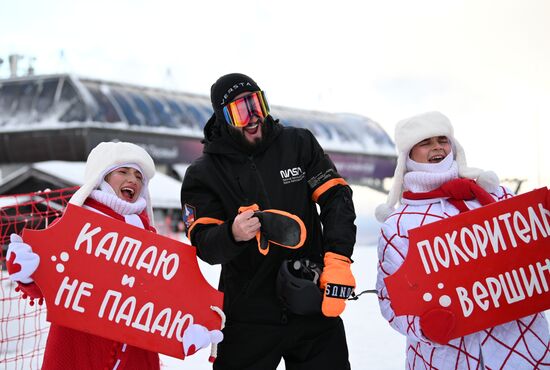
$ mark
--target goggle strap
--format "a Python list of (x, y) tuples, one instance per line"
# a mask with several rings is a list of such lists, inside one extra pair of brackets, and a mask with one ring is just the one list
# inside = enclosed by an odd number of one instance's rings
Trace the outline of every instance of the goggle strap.
[(263, 91), (259, 91), (260, 97), (260, 103), (265, 116), (266, 116), (269, 114), (269, 110), (267, 101)]

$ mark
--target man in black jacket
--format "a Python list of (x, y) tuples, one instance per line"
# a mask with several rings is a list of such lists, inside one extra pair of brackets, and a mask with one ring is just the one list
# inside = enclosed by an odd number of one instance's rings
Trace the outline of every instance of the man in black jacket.
[[(356, 231), (352, 191), (310, 131), (298, 128), (284, 127), (271, 117), (265, 96), (256, 83), (248, 76), (236, 73), (220, 77), (211, 87), (211, 97), (214, 113), (205, 126), (203, 155), (188, 168), (182, 185), (181, 200), (188, 237), (200, 258), (208, 263), (222, 265), (219, 288), (224, 294), (224, 310), (227, 320), (214, 369), (275, 369), (283, 357), (287, 369), (349, 369), (348, 352), (343, 323), (339, 316), (345, 308), (345, 300), (356, 285), (350, 267)], [(305, 225), (303, 245), (296, 249), (285, 248), (284, 243), (269, 244), (269, 249), (258, 248), (260, 242), (255, 238), (267, 224), (254, 210), (269, 210), (294, 217)], [(301, 294), (298, 286), (285, 281), (277, 288), (277, 277), (282, 265), (290, 261), (290, 266), (324, 266), (316, 290), (319, 297), (318, 303), (307, 294)], [(317, 305), (317, 309), (302, 311), (295, 307)], [(290, 302), (287, 298), (292, 297), (303, 302)], [(276, 232), (270, 231), (271, 236), (281, 232), (280, 226)], [(298, 289), (289, 293), (285, 295), (285, 289)], [(316, 282), (318, 275), (311, 279)]]

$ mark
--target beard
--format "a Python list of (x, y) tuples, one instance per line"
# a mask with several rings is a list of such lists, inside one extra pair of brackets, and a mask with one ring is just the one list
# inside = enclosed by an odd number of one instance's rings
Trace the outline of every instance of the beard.
[(227, 126), (229, 130), (229, 134), (239, 147), (243, 148), (246, 153), (252, 153), (256, 151), (262, 144), (265, 140), (270, 130), (269, 131), (268, 127), (269, 126), (264, 118), (259, 124), (259, 128), (262, 134), (260, 138), (255, 138), (253, 142), (247, 140), (242, 129), (236, 128), (235, 127)]

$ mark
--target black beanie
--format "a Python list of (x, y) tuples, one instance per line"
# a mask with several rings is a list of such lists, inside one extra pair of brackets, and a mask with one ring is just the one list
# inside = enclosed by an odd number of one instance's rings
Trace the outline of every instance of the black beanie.
[(233, 100), (235, 97), (243, 92), (253, 92), (261, 90), (254, 80), (244, 74), (236, 73), (231, 73), (221, 77), (211, 86), (211, 101), (215, 114), (219, 119), (223, 118), (223, 107)]

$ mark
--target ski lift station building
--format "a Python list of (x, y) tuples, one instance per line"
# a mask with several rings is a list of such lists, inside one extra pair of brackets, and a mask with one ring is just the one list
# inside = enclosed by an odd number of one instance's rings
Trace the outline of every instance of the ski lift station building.
[[(63, 166), (33, 166), (34, 162), (55, 161), (84, 162), (90, 150), (102, 141), (127, 141), (140, 145), (151, 154), (160, 172), (180, 183), (187, 165), (202, 153), (203, 128), (213, 111), (207, 96), (94, 79), (82, 78), (67, 74), (18, 77), (0, 80), (0, 194), (11, 194), (32, 191), (30, 187), (71, 185), (73, 183), (53, 180), (63, 180)], [(396, 160), (394, 143), (379, 124), (364, 116), (313, 111), (277, 106), (271, 106), (271, 114), (284, 125), (307, 128), (313, 133), (335, 164), (338, 170), (349, 183), (366, 185), (383, 190), (383, 180), (393, 175)], [(174, 207), (179, 207), (178, 193), (173, 195), (176, 201)], [(44, 173), (46, 168), (57, 169), (57, 172)]]

